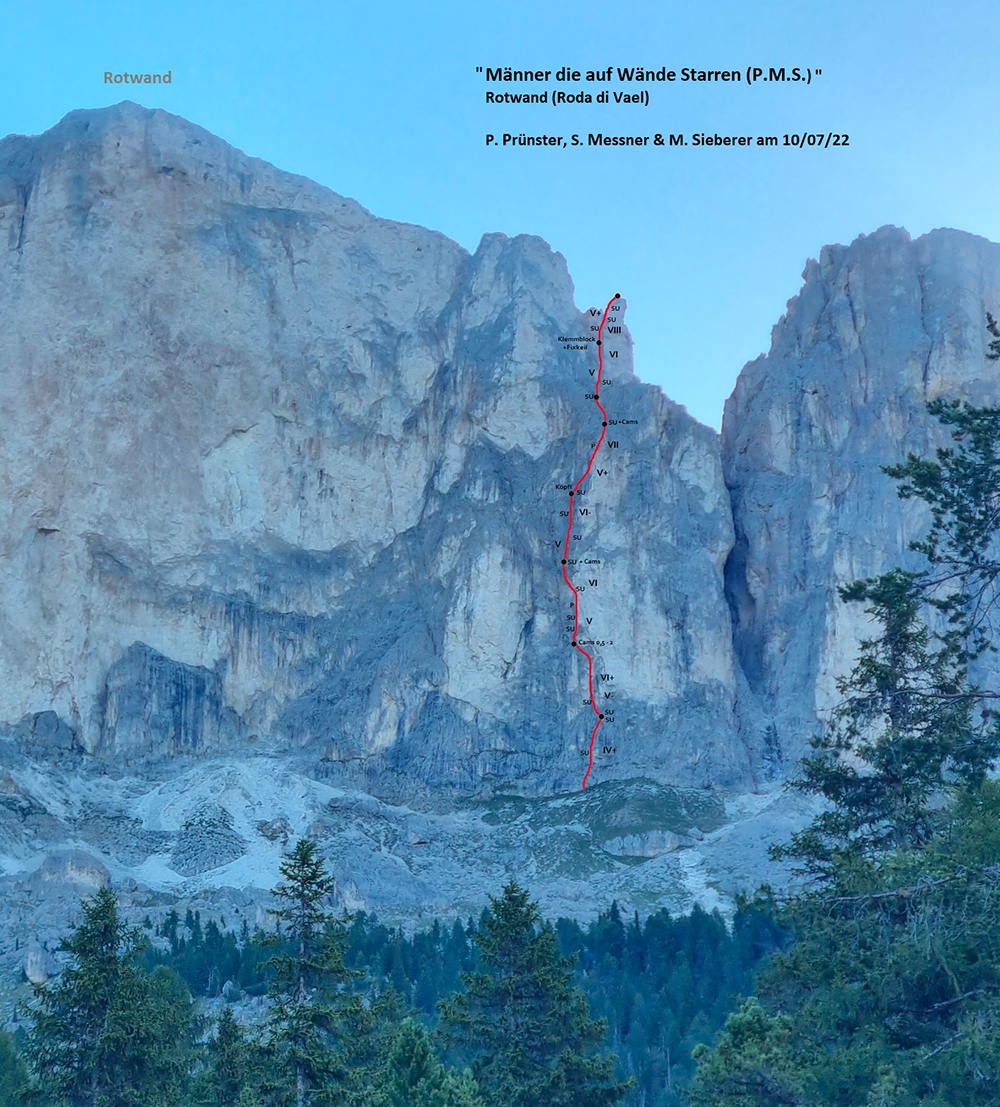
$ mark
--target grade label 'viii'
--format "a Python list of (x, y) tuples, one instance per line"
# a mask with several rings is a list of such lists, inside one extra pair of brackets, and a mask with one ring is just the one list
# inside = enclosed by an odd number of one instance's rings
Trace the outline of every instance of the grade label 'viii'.
[[(600, 417), (600, 431), (584, 470), (569, 492), (566, 532), (562, 547), (561, 572), (566, 586), (572, 594), (572, 623), (568, 623), (571, 645), (586, 661), (588, 702), (594, 717), (587, 753), (588, 761), (581, 785), (585, 791), (593, 766), (595, 745), (598, 733), (610, 714), (610, 709), (599, 702), (594, 685), (594, 656), (581, 639), (580, 590), (569, 577), (570, 563), (578, 564), (582, 561), (570, 544), (583, 536), (573, 530), (589, 512), (588, 508), (580, 506), (576, 501), (581, 488), (591, 475), (607, 436), (608, 414), (601, 400), (601, 392), (603, 373), (603, 340), (606, 329), (610, 333), (620, 333), (621, 327), (610, 313), (620, 311), (620, 294), (616, 294), (605, 306), (597, 332), (597, 369), (593, 392), (587, 395), (593, 400)], [(587, 639), (586, 644), (592, 648), (600, 643)], [(591, 586), (596, 586), (597, 581), (592, 579)], [(601, 674), (603, 680), (610, 674)]]

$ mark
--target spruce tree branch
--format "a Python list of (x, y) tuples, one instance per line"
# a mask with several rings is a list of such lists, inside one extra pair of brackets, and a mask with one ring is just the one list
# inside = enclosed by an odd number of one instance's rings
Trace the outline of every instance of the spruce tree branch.
[(919, 882), (912, 886), (879, 893), (869, 893), (846, 896), (831, 897), (826, 901), (832, 904), (872, 902), (885, 901), (895, 899), (908, 900), (919, 894), (953, 882), (962, 878), (967, 875), (966, 870), (960, 870), (954, 873), (936, 880)]
[(959, 1030), (952, 1035), (929, 1052), (924, 1054), (921, 1059), (926, 1061), (930, 1059), (943, 1051), (959, 1038), (963, 1036), (964, 1031)]
[(933, 1011), (945, 1009), (972, 997), (997, 991), (997, 985), (991, 985), (989, 986), (982, 986), (964, 993), (951, 999), (934, 1004), (928, 1009)]

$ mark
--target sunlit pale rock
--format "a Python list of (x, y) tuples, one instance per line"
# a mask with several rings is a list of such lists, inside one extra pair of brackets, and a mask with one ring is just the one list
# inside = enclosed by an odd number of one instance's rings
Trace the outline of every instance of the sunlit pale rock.
[(174, 901), (261, 925), (283, 851), (302, 834), (317, 838), (336, 875), (339, 905), (397, 921), (472, 915), (515, 873), (550, 914), (594, 915), (616, 898), (626, 911), (726, 906), (729, 894), (784, 879), (766, 849), (809, 817), (809, 802), (775, 790), (832, 702), (836, 677), (849, 669), (864, 619), (836, 598), (837, 585), (901, 561), (925, 521), (879, 468), (937, 443), (923, 403), (938, 394), (996, 401), (996, 370), (984, 365), (986, 309), (1000, 315), (1000, 246), (946, 230), (915, 240), (892, 228), (823, 251), (776, 329), (770, 353), (745, 367), (727, 406), (722, 438), (633, 374), (624, 298), (604, 339), (608, 439), (574, 505), (569, 574), (581, 591), (581, 635), (595, 656), (595, 692), (610, 717), (599, 733), (590, 788), (580, 791), (592, 719), (584, 664), (571, 648), (560, 562), (569, 495), (600, 432), (593, 394), (598, 315), (577, 309), (563, 258), (538, 238), (486, 235), (473, 255), (435, 232), (381, 220), (324, 188), (247, 157), (182, 119), (126, 104), (69, 116), (45, 135), (0, 142), (0, 895), (0, 965), (27, 969), (21, 937), (55, 943), (86, 896), (109, 881), (138, 920)]
[(722, 437), (727, 482), (732, 494), (737, 541), (726, 576), (735, 618), (736, 661), (749, 686), (743, 705), (790, 761), (803, 752), (817, 722), (836, 700), (836, 677), (849, 671), (866, 624), (862, 610), (839, 600), (836, 587), (900, 564), (923, 565), (907, 548), (928, 521), (914, 501), (899, 501), (895, 484), (881, 468), (904, 460), (908, 453), (928, 454), (947, 440), (925, 410), (926, 401), (940, 396), (964, 398), (979, 404), (1000, 400), (996, 364), (987, 361), (986, 312), (1000, 310), (1000, 246), (966, 233), (941, 229), (914, 240), (903, 230), (887, 226), (846, 246), (828, 246), (805, 268), (803, 287), (773, 331), (771, 351), (745, 367), (726, 406)]
[[(7, 247), (0, 259), (0, 582), (0, 720), (58, 719), (72, 742), (118, 769), (250, 748), (305, 752), (330, 779), (359, 782), (384, 795), (507, 790), (548, 794), (579, 786), (591, 718), (583, 660), (570, 649), (559, 549), (569, 495), (601, 427), (592, 398), (597, 317), (577, 310), (563, 258), (537, 238), (486, 235), (474, 256), (435, 232), (377, 219), (354, 202), (246, 156), (178, 117), (128, 104), (70, 115), (45, 135), (0, 143), (0, 217)], [(594, 641), (599, 699), (614, 712), (599, 741), (594, 781), (645, 775), (679, 784), (750, 784), (756, 757), (737, 729), (730, 620), (721, 579), (733, 534), (717, 436), (634, 375), (623, 299), (606, 334), (603, 392), (611, 423), (592, 478), (577, 498), (571, 576), (583, 591), (581, 636)]]

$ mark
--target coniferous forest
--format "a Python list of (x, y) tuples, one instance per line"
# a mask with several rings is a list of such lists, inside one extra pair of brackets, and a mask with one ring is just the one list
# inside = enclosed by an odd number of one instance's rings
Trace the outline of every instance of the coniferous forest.
[[(295, 1066), (274, 1086), (276, 1056), (303, 1056), (304, 1103), (465, 1104), (563, 1102), (546, 1080), (565, 1088), (565, 1102), (677, 1104), (694, 1070), (693, 1049), (720, 1029), (736, 997), (749, 994), (754, 966), (780, 946), (781, 935), (766, 905), (741, 903), (728, 927), (717, 912), (624, 918), (615, 905), (586, 927), (567, 919), (544, 925), (526, 892), (511, 883), (478, 919), (433, 926), (410, 936), (361, 913), (347, 920), (328, 915), (317, 898), (314, 916), (303, 923), (309, 880), (329, 880), (312, 843), (304, 839), (285, 865), (299, 897), (281, 916), (272, 930), (225, 930), (222, 921), (174, 911), (134, 928), (123, 924), (113, 892), (103, 891), (82, 905), (83, 922), (64, 942), (72, 964), (54, 985), (43, 986), (19, 1016), (17, 1034), (5, 1036), (0, 1054), (0, 1105), (16, 1102), (29, 1087), (31, 1103), (91, 1103), (90, 1092), (72, 1090), (75, 1081), (102, 1082), (78, 1053), (96, 1058), (107, 1048), (107, 1074), (119, 1083), (101, 1092), (98, 1103), (240, 1103), (297, 1103)], [(91, 1018), (105, 1028), (109, 1012), (148, 1033), (124, 1049), (85, 1035), (74, 1047), (72, 1039)], [(422, 1056), (412, 1088), (391, 1091), (396, 1046), (413, 1066), (412, 1050)], [(523, 1068), (523, 1089), (511, 1088), (502, 1077)], [(552, 1018), (560, 1025), (545, 1048), (539, 1047)], [(121, 994), (106, 992), (108, 979), (117, 979)], [(305, 877), (293, 866), (310, 865)]]
[[(12, 1034), (0, 1034), (0, 1107), (23, 1102), (51, 1107), (308, 1107), (361, 1104), (377, 1107), (667, 1107), (959, 1107), (1000, 1103), (1000, 710), (1000, 694), (978, 682), (1000, 644), (1000, 409), (939, 400), (928, 405), (951, 444), (887, 470), (902, 496), (925, 504), (931, 525), (908, 565), (843, 587), (842, 600), (864, 606), (870, 630), (840, 688), (840, 703), (789, 787), (823, 800), (812, 823), (772, 851), (797, 873), (791, 890), (762, 889), (725, 920), (717, 914), (624, 916), (614, 903), (592, 923), (544, 920), (528, 892), (512, 880), (492, 898), (478, 919), (454, 920), (408, 935), (367, 916), (340, 917), (331, 910), (334, 879), (315, 842), (302, 838), (283, 860), (269, 928), (234, 933), (220, 920), (173, 912), (136, 926), (122, 917), (113, 889), (102, 889), (81, 905), (80, 923), (63, 939), (64, 968), (21, 1006)], [(991, 359), (1000, 359), (1000, 327), (988, 317)]]

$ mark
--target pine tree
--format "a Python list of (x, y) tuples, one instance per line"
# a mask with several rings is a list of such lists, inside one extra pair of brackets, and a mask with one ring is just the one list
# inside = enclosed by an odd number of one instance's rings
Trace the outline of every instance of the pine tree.
[(268, 1020), (268, 1045), (278, 1065), (274, 1090), (279, 1102), (309, 1107), (335, 1101), (336, 1087), (346, 1076), (337, 1052), (337, 1031), (343, 1015), (337, 994), (353, 974), (343, 964), (344, 928), (326, 908), (335, 886), (315, 843), (306, 837), (300, 840), (279, 866), (282, 879), (272, 892), (279, 905), (271, 912), (278, 922), (278, 934), (286, 949), (267, 962), (272, 971), (271, 997), (273, 1001)]
[(466, 1069), (461, 1075), (455, 1075), (454, 1071), (449, 1074), (452, 1085), (450, 1107), (485, 1107), (485, 1102), (471, 1073)]
[(387, 1058), (385, 1075), (386, 1107), (482, 1107), (482, 1102), (470, 1072), (460, 1076), (447, 1070), (435, 1054), (428, 1031), (408, 1017), (398, 1027)]
[(842, 698), (825, 733), (812, 741), (816, 754), (804, 760), (794, 788), (822, 797), (828, 804), (807, 829), (793, 837), (791, 845), (774, 850), (775, 856), (804, 860), (803, 872), (825, 880), (837, 864), (850, 863), (851, 857), (870, 858), (885, 850), (915, 848), (931, 838), (943, 795), (955, 785), (976, 786), (1000, 752), (1000, 730), (987, 716), (973, 721), (979, 693), (969, 687), (966, 659), (958, 637), (949, 632), (937, 639), (922, 618), (924, 575), (895, 569), (874, 579), (856, 582), (840, 590), (844, 600), (868, 603), (866, 610), (878, 627), (878, 636), (862, 641), (858, 659), (850, 675), (838, 683)]
[[(940, 398), (926, 404), (928, 412), (950, 431), (953, 445), (937, 449), (933, 460), (910, 454), (904, 464), (884, 468), (886, 473), (898, 481), (900, 498), (921, 500), (930, 510), (932, 524), (925, 538), (910, 543), (911, 549), (927, 558), (928, 568), (921, 578), (922, 595), (947, 619), (949, 631), (968, 660), (995, 649), (995, 614), (1000, 598), (1000, 407), (977, 407), (961, 401)], [(994, 337), (990, 344), (990, 359), (1000, 358), (1000, 338)], [(995, 321), (988, 315), (990, 334), (1000, 334)]]
[(799, 1056), (794, 1043), (794, 1026), (788, 1017), (769, 1015), (756, 999), (749, 999), (729, 1017), (716, 1048), (696, 1047), (693, 1055), (700, 1063), (697, 1080), (688, 1092), (690, 1107), (804, 1107), (809, 1102), (803, 1088), (802, 1072), (807, 1068), (806, 1058)]
[(71, 961), (55, 982), (35, 987), (35, 1001), (26, 1011), (30, 1025), (26, 1051), (43, 1092), (73, 1107), (170, 1107), (181, 1102), (192, 1059), (195, 1024), (189, 992), (176, 975), (161, 967), (148, 977), (135, 964), (142, 943), (141, 932), (124, 924), (119, 915), (117, 897), (104, 887), (82, 905), (84, 920), (60, 945)]
[(465, 989), (438, 1005), (446, 1036), (472, 1064), (473, 1073), (488, 1107), (601, 1107), (619, 1102), (631, 1084), (614, 1079), (614, 1057), (597, 1051), (607, 1034), (606, 1023), (590, 1018), (585, 996), (572, 985), (571, 962), (559, 955), (553, 927), (540, 924), (540, 912), (527, 892), (511, 881), (498, 899), (492, 897), (474, 937), (483, 971), (462, 974)]
[(12, 1107), (21, 1100), (21, 1093), (25, 1090), (28, 1080), (27, 1069), (22, 1058), (17, 1055), (14, 1040), (10, 1034), (0, 1030), (0, 1107)]
[[(995, 921), (1000, 854), (1000, 786), (989, 774), (1000, 752), (1000, 731), (989, 705), (997, 697), (970, 682), (970, 665), (995, 647), (995, 619), (1000, 596), (1000, 410), (938, 400), (927, 407), (952, 431), (953, 446), (886, 470), (901, 483), (900, 495), (924, 500), (933, 517), (929, 535), (911, 547), (928, 559), (923, 572), (896, 570), (845, 588), (844, 599), (866, 602), (878, 633), (862, 644), (857, 663), (841, 687), (845, 698), (796, 786), (825, 800), (826, 808), (780, 855), (796, 857), (816, 880), (787, 899), (779, 916), (794, 938), (757, 980), (759, 998), (730, 1019), (714, 1049), (702, 1051), (692, 1102), (699, 1107), (845, 1107), (856, 1104), (868, 1107), (991, 1107), (1000, 1101), (1000, 932)], [(1000, 330), (990, 317), (991, 353), (1000, 357)]]
[(243, 1098), (252, 1099), (261, 1080), (254, 1043), (248, 1041), (229, 1007), (225, 1007), (220, 1016), (213, 1035), (207, 1043), (206, 1055), (207, 1065), (198, 1077), (192, 1098), (197, 1107), (231, 1107)]
[(849, 1107), (884, 1102), (916, 1107), (992, 1107), (1000, 1101), (1000, 935), (996, 922), (996, 902), (1000, 864), (1000, 784), (992, 780), (961, 793), (943, 814), (944, 826), (930, 841), (916, 848), (889, 852), (875, 863), (857, 864), (837, 892), (825, 887), (798, 894), (787, 903), (782, 916), (796, 940), (775, 957), (756, 981), (759, 1001), (731, 1018), (713, 1049), (701, 1051), (693, 1102), (699, 1107), (766, 1107), (785, 1102), (811, 1107)]
[[(1000, 714), (991, 709), (1000, 692), (982, 690), (970, 681), (970, 665), (987, 653), (996, 652), (997, 611), (1000, 606), (1000, 409), (938, 399), (927, 404), (928, 412), (951, 431), (952, 446), (937, 449), (933, 460), (911, 454), (904, 464), (884, 468), (897, 481), (900, 498), (922, 500), (932, 516), (928, 535), (909, 546), (926, 559), (927, 567), (918, 573), (899, 569), (839, 589), (842, 600), (865, 604), (878, 633), (862, 642), (852, 674), (838, 683), (842, 698), (826, 732), (812, 741), (817, 753), (805, 761), (794, 787), (827, 800), (827, 806), (808, 829), (775, 854), (804, 861), (803, 871), (825, 880), (834, 866), (859, 857), (871, 858), (887, 848), (908, 849), (927, 841), (935, 829), (935, 811), (952, 788), (976, 788), (1000, 757)], [(990, 359), (1000, 358), (1000, 327), (988, 316)]]

